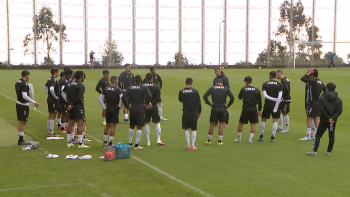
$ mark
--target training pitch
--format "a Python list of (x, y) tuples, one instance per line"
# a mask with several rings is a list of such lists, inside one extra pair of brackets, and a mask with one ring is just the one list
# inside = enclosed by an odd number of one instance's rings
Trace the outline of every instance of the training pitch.
[[(319, 78), (326, 84), (331, 81), (337, 85), (336, 90), (343, 102), (343, 113), (339, 119), (335, 133), (335, 145), (331, 156), (326, 155), (328, 138), (327, 131), (321, 140), (317, 156), (308, 156), (304, 153), (312, 151), (313, 141), (299, 141), (306, 133), (306, 117), (304, 107), (304, 83), (299, 80), (306, 73), (308, 69), (284, 70), (284, 75), (290, 79), (292, 96), (289, 133), (277, 133), (274, 144), (266, 140), (259, 143), (259, 124), (252, 144), (248, 144), (250, 125), (245, 125), (243, 129), (242, 142), (236, 144), (233, 140), (237, 138), (237, 129), (242, 103), (237, 97), (240, 90), (244, 85), (243, 78), (249, 75), (253, 77), (253, 85), (261, 90), (262, 84), (268, 80), (269, 69), (222, 69), (230, 81), (231, 88), (236, 100), (229, 109), (230, 115), (229, 126), (224, 128), (223, 146), (216, 145), (218, 128), (215, 128), (212, 145), (205, 145), (209, 124), (210, 107), (204, 103), (202, 96), (211, 85), (215, 75), (213, 69), (158, 69), (157, 73), (162, 77), (163, 85), (161, 96), (163, 103), (163, 115), (169, 121), (161, 121), (162, 137), (165, 146), (157, 146), (153, 123), (150, 127), (151, 131), (150, 139), (153, 146), (147, 147), (144, 134), (139, 145), (146, 147), (142, 150), (131, 150), (132, 158), (107, 161), (97, 159), (105, 153), (102, 144), (104, 127), (101, 118), (102, 109), (98, 101), (99, 94), (95, 90), (96, 83), (102, 78), (102, 69), (84, 70), (87, 77), (84, 83), (86, 88), (85, 97), (85, 106), (87, 122), (87, 135), (92, 140), (90, 149), (66, 148), (66, 140), (46, 141), (47, 96), (43, 88), (50, 75), (50, 70), (30, 70), (29, 83), (33, 83), (35, 91), (35, 100), (41, 104), (35, 112), (31, 106), (28, 122), (25, 129), (25, 140), (35, 140), (41, 143), (40, 149), (23, 151), (17, 144), (18, 124), (15, 108), (16, 95), (14, 85), (19, 78), (22, 70), (0, 70), (0, 126), (0, 196), (208, 196), (349, 196), (350, 151), (349, 146), (350, 136), (349, 131), (350, 84), (349, 69), (319, 69)], [(185, 87), (185, 80), (188, 76), (194, 79), (193, 85), (200, 93), (203, 110), (198, 122), (196, 150), (186, 150), (184, 131), (181, 127), (182, 105), (178, 100), (178, 91)], [(128, 142), (128, 125), (123, 122), (122, 110), (120, 112), (120, 122), (117, 126), (114, 142)], [(66, 154), (92, 155), (92, 160), (65, 160)], [(272, 120), (267, 120), (264, 138), (269, 139), (271, 135)], [(144, 77), (149, 69), (133, 69), (132, 73)], [(110, 69), (110, 76), (119, 76), (123, 69)], [(46, 159), (49, 153), (60, 155), (58, 159)], [(55, 127), (55, 133), (60, 132)]]

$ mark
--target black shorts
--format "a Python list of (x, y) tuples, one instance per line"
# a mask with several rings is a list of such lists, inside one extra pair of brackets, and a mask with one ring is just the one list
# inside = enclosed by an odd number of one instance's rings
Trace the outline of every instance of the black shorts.
[(106, 106), (106, 123), (119, 123), (119, 108), (120, 110), (119, 106), (115, 105), (111, 106)]
[(74, 106), (70, 111), (69, 109), (69, 119), (72, 120), (77, 120), (81, 119), (85, 120), (85, 114), (84, 105), (78, 105)]
[(182, 127), (183, 129), (187, 129), (189, 128), (193, 131), (197, 130), (198, 116), (198, 115), (197, 111), (183, 111), (182, 120)]
[(320, 115), (319, 106), (319, 102), (317, 101), (315, 102), (307, 103), (306, 106), (306, 114), (308, 118), (310, 117), (314, 118), (315, 117), (319, 117)]
[(258, 123), (259, 122), (258, 117), (258, 112), (256, 108), (257, 107), (251, 107), (249, 108), (243, 108), (242, 110), (242, 114), (241, 112), (239, 122), (244, 124), (248, 124), (248, 121), (252, 124)]
[(161, 122), (160, 121), (160, 117), (158, 111), (158, 107), (156, 106), (152, 107), (151, 109), (145, 110), (145, 117), (144, 122), (150, 122), (151, 117), (152, 118), (152, 122), (155, 123)]
[(143, 126), (144, 126), (145, 110), (144, 106), (140, 105), (138, 106), (131, 106), (130, 111), (130, 115), (129, 119), (130, 121), (130, 125)]
[(216, 124), (219, 120), (219, 122), (223, 122), (223, 124), (226, 120), (226, 106), (222, 105), (224, 106), (214, 106), (216, 105), (212, 106), (210, 118), (210, 122), (215, 122)]
[(276, 118), (276, 119), (280, 118), (280, 112), (279, 108), (275, 114), (273, 111), (273, 110), (275, 106), (276, 103), (274, 102), (265, 102), (262, 113), (262, 118), (270, 119), (270, 115), (272, 114), (272, 118)]
[(59, 103), (59, 107), (58, 112), (68, 113), (66, 112), (68, 112), (67, 107), (68, 107), (68, 103), (63, 100), (60, 100)]
[(284, 113), (285, 114), (290, 113), (290, 101), (283, 101), (281, 102), (279, 107), (283, 114)]
[(59, 104), (58, 100), (57, 100), (53, 98), (47, 98), (48, 110), (49, 113), (57, 113), (59, 109)]
[(16, 107), (17, 117), (18, 121), (26, 121), (28, 120), (29, 112), (29, 106), (19, 105), (21, 104), (16, 103)]

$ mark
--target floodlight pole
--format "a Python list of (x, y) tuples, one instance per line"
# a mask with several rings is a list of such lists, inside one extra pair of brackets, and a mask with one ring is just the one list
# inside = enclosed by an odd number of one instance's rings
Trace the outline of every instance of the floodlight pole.
[(182, 64), (182, 60), (181, 62), (182, 58), (182, 0), (179, 0), (178, 3), (178, 26), (179, 30), (178, 35), (178, 50), (179, 54), (178, 57), (180, 58), (178, 62), (179, 62), (180, 65), (178, 66), (182, 67), (183, 66)]
[(201, 63), (202, 67), (204, 65), (205, 51), (205, 0), (202, 0), (202, 19), (201, 17), (202, 21), (201, 20), (202, 24), (202, 28), (201, 41)]
[(155, 53), (156, 51), (155, 58), (155, 65), (158, 66), (159, 64), (159, 0), (155, 0), (155, 5), (156, 3), (155, 10), (155, 18), (156, 16), (155, 23), (155, 29), (156, 27), (155, 38), (156, 42), (155, 43)]
[(133, 53), (132, 60), (132, 64), (135, 65), (136, 61), (136, 3), (135, 1), (137, 0), (132, 0), (132, 20), (133, 18), (132, 23), (132, 43), (133, 41), (132, 49)]
[(108, 29), (108, 37), (109, 41), (108, 50), (108, 57), (109, 55), (108, 62), (108, 66), (112, 66), (112, 8), (111, 3), (112, 5), (112, 0), (109, 0), (108, 10), (108, 14), (109, 20), (108, 19), (109, 24)]
[(268, 43), (267, 47), (268, 47), (267, 53), (268, 51), (267, 62), (267, 67), (271, 66), (270, 65), (270, 61), (271, 49), (271, 15), (272, 17), (271, 11), (272, 3), (271, 1), (273, 0), (269, 0), (268, 5), (268, 30), (267, 28), (268, 34)]
[(61, 66), (62, 64), (62, 57), (63, 51), (62, 53), (63, 48), (62, 39), (62, 0), (59, 0), (59, 20), (60, 30), (59, 45), (60, 50), (59, 55), (59, 60)]
[(11, 58), (10, 54), (11, 46), (10, 35), (11, 37), (10, 32), (10, 7), (9, 0), (6, 0), (6, 4), (7, 20), (7, 45), (8, 59), (8, 63), (6, 64), (10, 65), (11, 63)]
[(87, 65), (88, 59), (88, 32), (87, 30), (88, 28), (87, 13), (88, 15), (87, 10), (87, 0), (84, 0), (83, 11), (84, 27), (84, 65), (88, 66)]
[(249, 62), (249, 18), (250, 14), (249, 10), (250, 12), (249, 6), (250, 8), (250, 0), (247, 0), (246, 3), (246, 64), (250, 63)]
[(33, 0), (33, 14), (34, 26), (33, 30), (34, 36), (34, 48), (33, 46), (34, 50), (34, 64), (32, 65), (37, 66), (37, 39), (36, 41), (37, 33), (37, 27), (36, 12), (36, 0)]
[[(315, 12), (316, 0), (313, 0), (312, 15), (312, 32), (311, 41), (314, 42), (315, 42), (315, 35), (314, 37), (315, 31)], [(314, 55), (315, 49), (314, 45), (312, 45), (312, 49), (311, 64), (315, 63), (314, 62)]]
[(292, 56), (294, 50), (294, 46), (296, 46), (292, 43), (294, 43), (293, 32), (293, 26), (294, 14), (293, 10), (294, 6), (294, 2), (295, 1), (291, 0), (291, 6), (289, 15), (290, 25), (290, 41), (289, 45), (290, 49), (289, 56), (290, 56), (289, 58), (289, 62), (287, 67), (291, 68), (290, 64), (292, 64), (293, 59), (291, 59), (296, 57)]
[(224, 21), (224, 30), (223, 34), (224, 38), (223, 37), (224, 41), (223, 46), (224, 47), (223, 51), (224, 49), (224, 59), (223, 66), (226, 66), (227, 64), (227, 22), (226, 24), (227, 18), (227, 0), (224, 0), (224, 11), (223, 15), (225, 23)]
[(217, 66), (221, 66), (221, 23), (225, 23), (224, 19), (223, 21), (219, 22), (219, 65)]
[(334, 15), (334, 28), (333, 32), (334, 30), (334, 34), (333, 43), (334, 41), (333, 46), (333, 53), (336, 53), (336, 43), (335, 43), (337, 39), (337, 19), (336, 21), (337, 17), (337, 12), (338, 0), (335, 0)]

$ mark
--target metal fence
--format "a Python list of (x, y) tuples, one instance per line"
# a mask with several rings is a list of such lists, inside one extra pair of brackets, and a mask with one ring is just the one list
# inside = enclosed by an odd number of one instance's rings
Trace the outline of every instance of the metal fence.
[[(103, 46), (106, 41), (117, 41), (118, 49), (124, 56), (124, 63), (129, 63), (137, 65), (166, 65), (174, 60), (175, 53), (180, 52), (184, 54), (192, 65), (248, 65), (255, 64), (260, 53), (266, 50), (267, 54), (266, 62), (260, 64), (269, 66), (275, 64), (279, 64), (283, 66), (292, 66), (295, 58), (298, 54), (293, 55), (298, 45), (294, 43), (287, 43), (285, 38), (275, 36), (280, 19), (280, 7), (282, 3), (287, 2), (297, 5), (298, 0), (244, 0), (240, 1), (230, 0), (112, 0), (0, 0), (0, 60), (3, 64), (24, 65), (37, 65), (41, 63), (46, 55), (42, 42), (35, 42), (33, 46), (34, 55), (24, 56), (23, 40), (26, 34), (35, 34), (33, 16), (44, 6), (50, 7), (54, 14), (54, 19), (60, 24), (65, 24), (67, 28), (65, 32), (70, 42), (64, 42), (60, 39), (53, 44), (56, 49), (51, 55), (56, 64), (73, 65), (81, 65), (88, 64), (90, 51), (96, 51), (95, 58), (101, 58)], [(347, 23), (350, 16), (350, 2), (346, 0), (302, 0), (304, 8), (304, 14), (312, 19), (312, 23), (318, 27), (321, 42), (323, 46), (321, 50), (323, 56), (330, 51), (335, 52), (346, 64), (349, 45), (348, 33), (349, 29)], [(285, 58), (279, 62), (271, 63), (271, 40), (281, 41), (282, 45), (287, 46), (287, 52)], [(315, 64), (312, 51), (309, 56), (310, 64)], [(319, 60), (319, 64), (326, 64), (324, 60)], [(314, 36), (310, 41), (315, 41)]]

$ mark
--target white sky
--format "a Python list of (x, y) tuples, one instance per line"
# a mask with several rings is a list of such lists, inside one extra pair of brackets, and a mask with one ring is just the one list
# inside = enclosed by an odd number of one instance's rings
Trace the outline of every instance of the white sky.
[[(63, 64), (70, 65), (82, 65), (84, 61), (83, 0), (62, 0), (63, 23), (68, 27), (66, 31), (70, 43), (64, 43), (63, 56)], [(153, 65), (155, 61), (155, 0), (136, 0), (136, 65)], [(11, 45), (14, 49), (11, 53), (11, 63), (17, 65), (21, 63), (28, 64), (34, 64), (33, 56), (23, 56), (24, 48), (22, 47), (24, 36), (32, 31), (32, 0), (10, 0), (10, 17)], [(246, 0), (227, 0), (228, 5), (227, 12), (227, 60), (230, 66), (240, 61), (245, 61)], [(170, 61), (178, 50), (178, 0), (159, 0), (159, 64), (164, 65)], [(182, 0), (182, 49), (185, 55), (189, 58), (191, 63), (201, 64), (201, 0)], [(112, 28), (113, 40), (117, 40), (120, 50), (124, 56), (124, 63), (132, 63), (132, 0), (112, 0)], [(97, 51), (95, 57), (100, 58), (101, 47), (108, 36), (108, 0), (88, 0), (88, 51)], [(267, 44), (268, 0), (250, 0), (250, 21), (249, 61), (254, 63), (258, 54), (266, 48)], [(205, 0), (205, 64), (217, 65), (219, 60), (218, 48), (219, 24), (223, 17), (223, 0)], [(334, 0), (316, 0), (315, 24), (320, 28), (320, 33), (323, 41), (333, 42), (334, 14)], [(350, 18), (350, 1), (344, 0), (338, 0), (337, 23), (337, 41), (349, 41), (348, 36), (349, 29), (348, 22)], [(0, 61), (7, 61), (6, 18), (6, 0), (0, 0)], [(277, 30), (279, 16), (279, 7), (283, 0), (272, 0), (272, 33)], [(58, 22), (58, 0), (37, 0), (37, 12), (45, 5), (51, 7), (55, 17), (55, 21)], [(346, 61), (346, 56), (349, 52), (350, 43), (337, 44), (336, 53)], [(304, 13), (311, 17), (312, 13), (312, 0), (302, 0), (305, 7)], [(42, 43), (38, 43), (38, 63), (42, 62), (46, 52), (40, 50)], [(51, 55), (55, 63), (59, 63), (58, 43), (54, 43), (57, 51)], [(332, 44), (325, 43), (321, 52), (326, 53), (332, 50)], [(220, 62), (224, 60), (222, 54)]]

